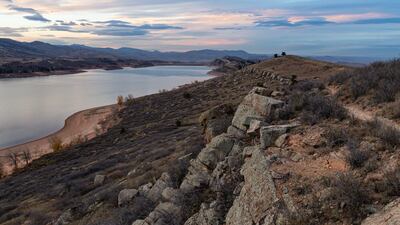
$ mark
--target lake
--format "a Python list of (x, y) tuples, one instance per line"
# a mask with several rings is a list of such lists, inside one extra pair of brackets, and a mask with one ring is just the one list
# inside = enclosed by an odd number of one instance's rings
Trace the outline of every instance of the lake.
[(169, 90), (178, 86), (196, 81), (202, 81), (211, 78), (207, 73), (211, 68), (202, 66), (157, 66), (142, 68), (127, 68), (120, 70), (107, 71), (103, 70), (90, 70), (84, 73), (70, 75), (9, 79), (0, 80), (0, 149), (34, 140), (54, 132), (62, 128), (66, 118), (75, 112), (94, 107), (116, 103), (116, 99), (118, 95), (126, 96), (130, 93), (135, 97), (156, 93), (163, 89)]

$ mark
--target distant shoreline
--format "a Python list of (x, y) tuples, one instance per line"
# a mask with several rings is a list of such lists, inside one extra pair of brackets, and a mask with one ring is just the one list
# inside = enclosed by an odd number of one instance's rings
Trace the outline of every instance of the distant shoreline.
[(210, 64), (203, 62), (198, 62), (200, 63), (192, 62), (163, 62), (159, 61), (161, 62), (148, 62), (152, 64), (135, 65), (133, 66), (128, 65), (124, 65), (112, 67), (108, 66), (101, 66), (89, 68), (82, 68), (74, 70), (58, 70), (47, 72), (20, 73), (0, 74), (0, 80), (5, 79), (27, 78), (34, 77), (56, 76), (61, 75), (67, 75), (83, 73), (87, 71), (88, 70), (94, 69), (113, 70), (120, 70), (126, 68), (142, 68), (158, 66), (207, 66)]

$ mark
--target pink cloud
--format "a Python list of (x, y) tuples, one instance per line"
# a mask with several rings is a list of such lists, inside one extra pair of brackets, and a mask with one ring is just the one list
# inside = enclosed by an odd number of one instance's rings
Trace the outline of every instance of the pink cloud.
[(353, 14), (341, 14), (333, 15), (321, 16), (323, 17), (327, 20), (333, 22), (340, 23), (356, 21), (361, 20), (369, 19), (386, 18), (390, 16), (390, 15), (382, 13), (378, 13), (370, 12), (371, 13)]

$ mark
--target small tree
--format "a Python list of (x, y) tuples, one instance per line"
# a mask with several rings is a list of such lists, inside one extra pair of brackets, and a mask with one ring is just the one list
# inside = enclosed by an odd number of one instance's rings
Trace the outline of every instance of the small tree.
[(18, 168), (18, 155), (15, 153), (12, 152), (7, 155), (7, 156), (12, 164), (14, 168), (14, 170), (17, 170)]
[(50, 146), (53, 151), (59, 151), (63, 149), (63, 143), (61, 139), (58, 137), (57, 136), (50, 138), (49, 141)]
[(278, 58), (280, 56), (278, 54), (274, 54), (274, 58)]
[(26, 165), (30, 164), (29, 163), (32, 159), (31, 154), (29, 150), (30, 149), (25, 149), (22, 153), (21, 158), (22, 156), (22, 160), (24, 160), (25, 164)]
[(124, 102), (124, 97), (120, 95), (120, 96), (117, 97), (117, 104), (120, 106), (122, 106)]
[(287, 55), (286, 52), (282, 52), (281, 54), (282, 56), (286, 56)]

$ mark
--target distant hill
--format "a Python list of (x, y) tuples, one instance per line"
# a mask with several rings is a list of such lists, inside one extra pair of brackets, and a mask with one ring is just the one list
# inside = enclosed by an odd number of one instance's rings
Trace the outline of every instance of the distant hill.
[(123, 59), (149, 60), (191, 62), (210, 62), (218, 58), (221, 58), (227, 56), (239, 57), (247, 60), (264, 59), (271, 57), (268, 55), (252, 54), (239, 50), (200, 50), (184, 52), (171, 52), (149, 51), (132, 48), (121, 48), (117, 49), (109, 48), (98, 48), (81, 45), (54, 45), (38, 41), (32, 42), (20, 42), (10, 39), (0, 39), (0, 58), (1, 62), (17, 60), (18, 59), (55, 58), (53, 57), (62, 58), (80, 59), (85, 58), (100, 58)]

